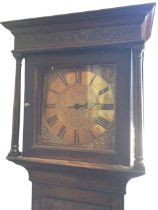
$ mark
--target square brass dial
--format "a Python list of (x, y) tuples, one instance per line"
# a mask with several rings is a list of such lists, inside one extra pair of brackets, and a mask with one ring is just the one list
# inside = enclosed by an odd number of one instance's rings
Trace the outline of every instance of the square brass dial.
[(63, 68), (51, 68), (45, 75), (43, 89), (42, 114), (41, 133), (38, 144), (50, 146), (60, 146), (80, 148), (105, 149), (113, 150), (115, 143), (115, 93), (116, 69), (115, 65), (109, 64), (104, 64), (100, 65), (88, 65), (74, 66)]

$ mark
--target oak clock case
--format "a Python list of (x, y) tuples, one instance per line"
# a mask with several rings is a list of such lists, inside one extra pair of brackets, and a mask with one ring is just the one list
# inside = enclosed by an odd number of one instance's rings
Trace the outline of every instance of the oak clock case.
[[(142, 137), (143, 129), (143, 59), (145, 42), (150, 38), (155, 8), (155, 3), (80, 13), (3, 22), (3, 26), (10, 30), (15, 37), (13, 55), (16, 61), (15, 89), (11, 148), (7, 159), (26, 168), (29, 174), (29, 178), (32, 183), (32, 210), (124, 210), (124, 196), (126, 192), (126, 184), (132, 178), (143, 175), (145, 171), (143, 160), (143, 141)], [(21, 85), (21, 66), (23, 58), (25, 60), (24, 117), (22, 151), (19, 151), (19, 130), (21, 119), (20, 115), (22, 90)]]
[[(25, 109), (24, 134), (24, 142), (23, 155), (37, 156), (42, 153), (43, 157), (52, 157), (62, 159), (74, 160), (91, 162), (118, 163), (126, 165), (131, 165), (130, 161), (129, 150), (131, 149), (129, 133), (130, 131), (130, 124), (129, 120), (130, 112), (130, 105), (128, 100), (130, 89), (130, 64), (131, 52), (128, 50), (121, 51), (115, 48), (107, 53), (107, 50), (82, 51), (78, 53), (61, 54), (59, 53), (55, 55), (49, 54), (44, 57), (40, 56), (26, 58), (26, 93), (30, 94), (26, 96), (26, 100), (30, 102), (31, 106)], [(34, 115), (36, 116), (33, 126), (30, 122)], [(33, 135), (27, 135), (29, 129)], [(120, 142), (124, 142), (124, 146), (120, 146)], [(120, 105), (123, 111), (118, 110)], [(47, 60), (47, 63), (44, 64), (43, 60)], [(76, 63), (72, 63), (75, 58)], [(95, 61), (90, 63), (91, 59)], [(43, 62), (40, 64), (40, 59)], [(124, 132), (121, 131), (124, 127)]]

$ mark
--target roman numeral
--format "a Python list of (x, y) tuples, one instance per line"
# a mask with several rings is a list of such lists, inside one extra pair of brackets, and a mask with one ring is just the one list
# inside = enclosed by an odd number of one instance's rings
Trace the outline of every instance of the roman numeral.
[(57, 115), (55, 115), (47, 119), (47, 122), (50, 127), (52, 127), (55, 123), (56, 125), (56, 123), (58, 119)]
[(107, 87), (104, 88), (98, 92), (98, 96), (99, 95), (106, 93), (109, 89), (108, 85)]
[(90, 82), (89, 85), (90, 86), (93, 82), (96, 76), (95, 74), (94, 76)]
[(66, 127), (64, 126), (62, 126), (59, 131), (57, 135), (59, 138), (63, 138), (66, 132)]
[(114, 108), (114, 104), (99, 104), (99, 109), (102, 110), (113, 110)]
[(68, 83), (65, 78), (64, 75), (60, 75), (59, 77), (62, 82), (65, 86), (68, 86)]
[(103, 118), (99, 116), (98, 116), (95, 122), (104, 128), (107, 129), (110, 124), (110, 122)]
[(75, 129), (74, 131), (74, 144), (79, 144), (79, 135), (77, 131)]
[(48, 108), (56, 108), (56, 104), (46, 104), (45, 107)]
[(75, 75), (76, 83), (81, 83), (82, 79), (82, 72), (81, 71), (77, 71), (76, 73), (75, 71)]

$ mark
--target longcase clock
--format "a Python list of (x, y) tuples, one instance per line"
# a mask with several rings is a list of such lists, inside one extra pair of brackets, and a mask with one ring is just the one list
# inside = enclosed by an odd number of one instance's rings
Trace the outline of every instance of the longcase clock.
[[(124, 197), (126, 185), (131, 178), (143, 175), (145, 171), (143, 160), (142, 139), (143, 117), (143, 65), (144, 44), (150, 37), (154, 12), (155, 4), (146, 4), (141, 5), (87, 12), (6, 22), (1, 23), (11, 31), (15, 38), (15, 46), (13, 52), (16, 62), (15, 93), (13, 115), (13, 126), (11, 148), (7, 159), (25, 167), (28, 171), (32, 186), (32, 210), (124, 210)], [(21, 60), (25, 59), (25, 90), (23, 138), (23, 149), (19, 152), (19, 137), (20, 107), (21, 86)]]

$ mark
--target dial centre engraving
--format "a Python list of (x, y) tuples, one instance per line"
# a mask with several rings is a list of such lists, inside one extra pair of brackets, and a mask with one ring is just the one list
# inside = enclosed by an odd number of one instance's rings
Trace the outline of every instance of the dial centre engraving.
[(64, 90), (62, 94), (61, 94), (59, 102), (57, 106), (58, 114), (58, 116), (62, 123), (67, 126), (75, 129), (78, 128), (83, 128), (94, 122), (98, 113), (98, 109), (92, 109), (91, 104), (93, 101), (93, 104), (97, 104), (98, 100), (96, 95), (91, 88), (86, 85), (80, 85), (76, 84), (71, 86), (70, 86)]

